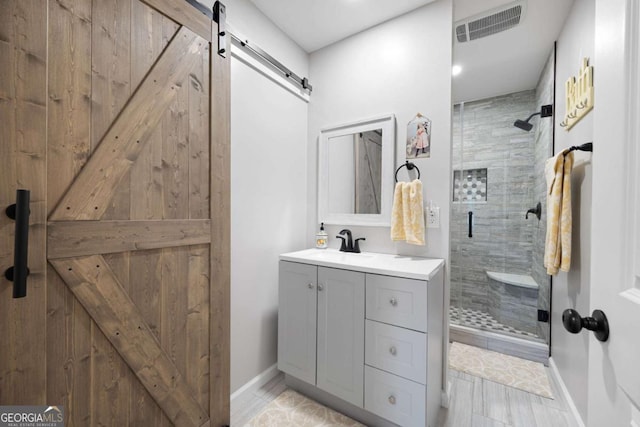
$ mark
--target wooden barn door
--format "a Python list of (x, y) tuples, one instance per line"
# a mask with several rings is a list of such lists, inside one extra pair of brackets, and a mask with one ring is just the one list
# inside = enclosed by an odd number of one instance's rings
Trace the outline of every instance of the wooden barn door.
[[(32, 187), (29, 290), (26, 298), (13, 301), (4, 286), (0, 294), (0, 333), (10, 341), (0, 351), (0, 404), (63, 405), (67, 426), (217, 426), (229, 423), (229, 61), (217, 55), (217, 24), (182, 0), (0, 0), (3, 23), (0, 32), (0, 53), (5, 73), (13, 82), (12, 91), (0, 86), (0, 120), (12, 119), (11, 131), (2, 132), (2, 153), (13, 165), (10, 172), (2, 172), (1, 203), (10, 204), (16, 188)], [(10, 253), (11, 220), (1, 219), (0, 260), (4, 269)], [(5, 55), (14, 61), (5, 67)], [(36, 111), (30, 117), (24, 109)]]

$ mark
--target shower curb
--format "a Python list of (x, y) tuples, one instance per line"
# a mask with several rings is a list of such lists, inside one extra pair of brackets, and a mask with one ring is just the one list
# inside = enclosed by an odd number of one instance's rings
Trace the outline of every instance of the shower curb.
[(454, 324), (450, 324), (450, 335), (449, 340), (490, 350), (542, 363), (546, 366), (549, 366), (549, 350), (547, 345), (543, 342), (537, 342), (515, 337)]

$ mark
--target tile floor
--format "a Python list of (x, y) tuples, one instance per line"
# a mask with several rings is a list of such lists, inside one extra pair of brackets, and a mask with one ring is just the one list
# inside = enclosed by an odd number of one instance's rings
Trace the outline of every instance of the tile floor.
[[(452, 395), (449, 409), (440, 408), (438, 427), (577, 427), (572, 418), (567, 404), (564, 400), (558, 385), (550, 379), (552, 389), (555, 399), (548, 399), (454, 370), (450, 370), (451, 391)], [(286, 389), (284, 375), (280, 374), (253, 394), (245, 397), (242, 401), (238, 399), (231, 404), (231, 427), (244, 427), (265, 406)]]

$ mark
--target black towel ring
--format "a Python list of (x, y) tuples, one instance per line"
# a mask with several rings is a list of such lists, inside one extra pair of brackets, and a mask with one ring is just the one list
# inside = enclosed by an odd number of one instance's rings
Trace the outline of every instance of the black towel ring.
[(402, 167), (406, 167), (408, 170), (412, 170), (415, 168), (417, 171), (417, 175), (418, 173), (417, 179), (420, 179), (420, 171), (418, 167), (413, 163), (405, 160), (405, 164), (403, 164), (396, 169), (395, 174), (395, 180), (396, 184), (398, 182), (398, 178), (397, 177), (399, 171)]
[(568, 150), (568, 152), (573, 151), (577, 151), (575, 150), (581, 151), (592, 152), (593, 150), (593, 144), (592, 142), (588, 142), (579, 146), (571, 146)]

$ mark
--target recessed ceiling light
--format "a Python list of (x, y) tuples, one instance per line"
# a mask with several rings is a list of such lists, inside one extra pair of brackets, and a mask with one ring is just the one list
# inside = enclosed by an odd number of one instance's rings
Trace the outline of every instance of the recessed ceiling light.
[(459, 65), (453, 65), (452, 68), (452, 76), (456, 76), (460, 74), (462, 71), (462, 67)]

